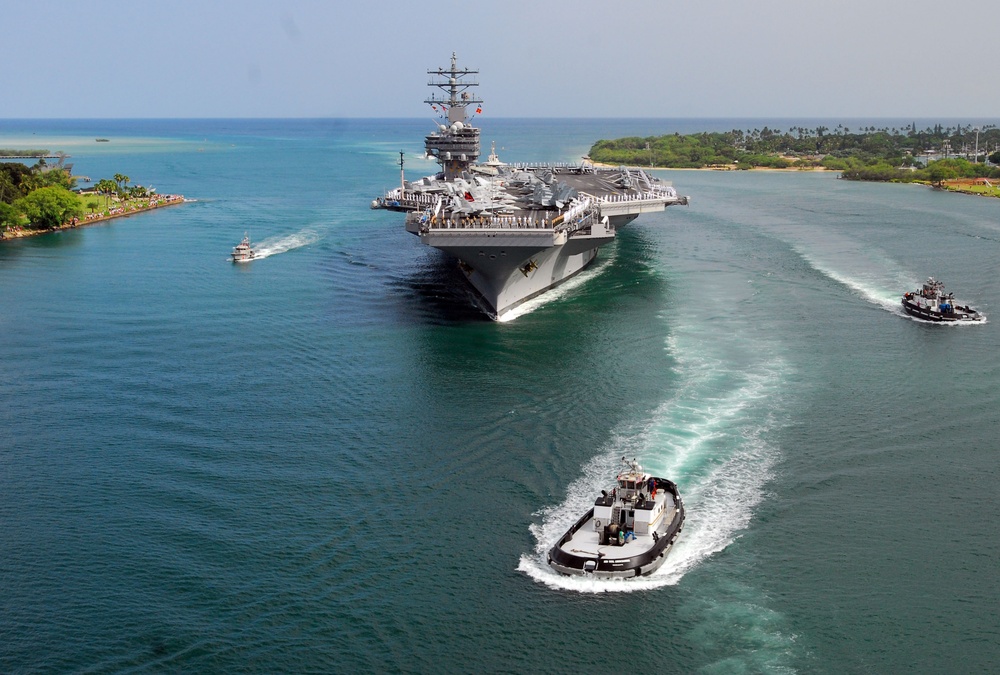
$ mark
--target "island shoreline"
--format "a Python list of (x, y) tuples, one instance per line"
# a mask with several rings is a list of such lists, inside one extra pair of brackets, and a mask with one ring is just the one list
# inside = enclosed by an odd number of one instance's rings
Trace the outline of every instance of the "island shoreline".
[[(820, 173), (843, 172), (839, 169), (831, 169), (819, 166), (815, 167), (788, 167), (784, 168), (766, 167), (754, 167), (747, 169), (740, 169), (733, 167), (707, 167), (637, 167), (650, 171), (732, 171), (785, 173), (794, 172), (813, 172)], [(972, 190), (970, 186), (976, 183), (968, 179), (953, 179), (944, 181), (939, 185), (924, 181), (884, 181), (899, 184), (913, 184), (940, 190), (952, 193), (983, 197), (994, 199), (1000, 198), (1000, 193), (992, 194)], [(617, 168), (618, 165), (590, 161), (585, 156), (584, 160), (596, 167), (607, 168)]]
[(17, 226), (0, 233), (0, 241), (6, 241), (26, 238), (103, 223), (114, 219), (126, 217), (153, 210), (190, 202), (182, 195), (166, 195), (162, 202), (142, 207), (123, 210), (117, 213), (101, 214), (89, 214), (82, 219), (74, 219), (75, 222), (66, 223), (54, 228), (33, 229)]
[[(772, 167), (752, 167), (744, 169), (731, 165), (691, 167), (639, 166), (635, 166), (644, 170), (661, 171), (736, 171), (751, 172), (755, 171), (768, 172), (840, 172), (842, 169), (831, 169), (821, 166), (776, 168)], [(596, 167), (615, 169), (622, 165), (595, 162), (584, 157), (584, 161)]]

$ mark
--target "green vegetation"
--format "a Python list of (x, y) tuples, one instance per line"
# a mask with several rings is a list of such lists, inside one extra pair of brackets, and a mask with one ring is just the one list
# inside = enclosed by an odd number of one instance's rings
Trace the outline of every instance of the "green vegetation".
[(8, 149), (0, 148), (0, 157), (12, 157), (35, 158), (44, 157), (50, 154), (48, 150), (32, 149), (24, 150)]
[(20, 221), (21, 216), (17, 210), (11, 205), (0, 201), (0, 232), (4, 231), (9, 227), (16, 226)]
[(22, 226), (38, 229), (45, 229), (60, 225), (82, 214), (77, 196), (71, 191), (75, 184), (75, 179), (60, 166), (48, 167), (42, 159), (33, 168), (19, 163), (0, 163), (0, 215), (0, 231)]
[(924, 182), (943, 187), (946, 181), (981, 178), (1000, 181), (1000, 168), (981, 163), (977, 164), (964, 159), (942, 159), (929, 162), (925, 168), (912, 170), (895, 167), (883, 162), (865, 166), (848, 168), (841, 173), (842, 178), (850, 180), (889, 182)]
[(103, 213), (120, 206), (141, 205), (140, 202), (155, 195), (142, 185), (134, 185), (126, 189), (111, 179), (101, 179), (90, 189), (97, 192), (90, 191), (78, 193), (77, 197), (88, 212), (95, 213), (99, 211)]
[(43, 159), (30, 168), (20, 163), (0, 163), (0, 218), (0, 231), (22, 226), (35, 229), (46, 229), (60, 225), (82, 214), (78, 198), (72, 191), (76, 181), (62, 166), (48, 167)]
[(36, 189), (16, 202), (14, 207), (23, 213), (34, 228), (48, 229), (57, 227), (73, 219), (83, 215), (83, 209), (76, 195), (62, 186), (52, 186)]
[(35, 190), (43, 187), (60, 186), (70, 190), (75, 186), (75, 180), (64, 169), (57, 167), (48, 168), (43, 161), (30, 168), (23, 164), (17, 163), (0, 162), (0, 202), (11, 204)]
[[(842, 171), (842, 178), (858, 180), (942, 182), (951, 178), (1000, 177), (1000, 169), (990, 167), (986, 161), (1000, 160), (1000, 152), (996, 151), (987, 158), (988, 148), (1000, 148), (1000, 129), (990, 124), (978, 130), (971, 126), (943, 127), (939, 125), (918, 132), (915, 124), (905, 129), (866, 127), (855, 130), (839, 125), (834, 130), (820, 125), (814, 129), (795, 127), (785, 132), (770, 128), (684, 135), (677, 134), (642, 138), (636, 137), (597, 141), (589, 152), (594, 162), (668, 168), (697, 168), (720, 167), (735, 169), (768, 168), (822, 168)], [(973, 157), (978, 143), (979, 163), (953, 157), (960, 154)], [(921, 168), (921, 158), (935, 155), (945, 158), (930, 161), (926, 168)]]
[(88, 219), (99, 212), (105, 216), (133, 211), (150, 206), (154, 193), (140, 185), (129, 186), (130, 176), (116, 173), (112, 179), (103, 179), (94, 186), (98, 194), (73, 192), (77, 180), (59, 165), (49, 167), (43, 159), (31, 167), (15, 162), (0, 162), (0, 233), (10, 229), (44, 230), (62, 226), (89, 213)]

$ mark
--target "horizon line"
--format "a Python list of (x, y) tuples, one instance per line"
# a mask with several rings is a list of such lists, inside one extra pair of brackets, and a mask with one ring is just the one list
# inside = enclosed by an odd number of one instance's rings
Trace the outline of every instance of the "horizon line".
[[(761, 116), (757, 115), (741, 116), (684, 116), (666, 117), (644, 116), (595, 116), (591, 117), (577, 116), (508, 116), (498, 115), (489, 119), (516, 120), (691, 120), (697, 121), (726, 120), (827, 120), (835, 119), (894, 120), (910, 119), (915, 120), (962, 120), (967, 119), (1000, 121), (1000, 117), (983, 117), (971, 116), (963, 117), (947, 116), (925, 117), (909, 115), (829, 115), (823, 116), (807, 115)], [(0, 122), (65, 121), (282, 121), (286, 120), (301, 121), (326, 120), (425, 120), (425, 116), (283, 116), (276, 117), (216, 116), (194, 116), (192, 117), (0, 117)]]

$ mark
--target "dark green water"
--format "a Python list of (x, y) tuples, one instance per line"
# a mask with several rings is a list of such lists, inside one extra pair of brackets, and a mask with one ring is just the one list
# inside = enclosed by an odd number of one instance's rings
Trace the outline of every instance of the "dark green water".
[[(897, 310), (897, 297), (930, 274), (991, 317), (997, 312), (1000, 201), (950, 195), (915, 186), (851, 184), (825, 174), (664, 172), (693, 203), (639, 219), (578, 279), (511, 323), (489, 323), (474, 309), (451, 264), (403, 231), (400, 217), (367, 209), (369, 200), (398, 179), (393, 163), (404, 148), (412, 175), (433, 170), (415, 158), (427, 125), (412, 121), (0, 122), (0, 144), (48, 145), (72, 153), (77, 173), (99, 178), (118, 172), (198, 201), (95, 227), (0, 245), (0, 671), (492, 671), (609, 672), (627, 660), (663, 672), (984, 672), (1000, 659), (996, 464), (1000, 354), (995, 324), (944, 328), (909, 320)], [(678, 481), (689, 511), (684, 536), (663, 569), (638, 583), (565, 580), (547, 571), (543, 552), (608, 483), (622, 454)], [(595, 138), (645, 132), (643, 121), (506, 121), (499, 124), (506, 159), (572, 159)], [(225, 258), (247, 229), (267, 257), (237, 268)]]

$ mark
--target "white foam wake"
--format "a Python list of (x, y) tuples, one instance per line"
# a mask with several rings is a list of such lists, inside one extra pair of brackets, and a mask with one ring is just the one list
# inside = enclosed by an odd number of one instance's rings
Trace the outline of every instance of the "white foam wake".
[[(562, 504), (539, 511), (541, 522), (530, 527), (538, 545), (532, 553), (522, 555), (517, 569), (549, 587), (585, 592), (629, 592), (677, 584), (684, 574), (730, 544), (749, 523), (780, 453), (764, 439), (774, 417), (768, 412), (783, 380), (784, 365), (780, 362), (759, 364), (751, 373), (731, 371), (720, 360), (712, 364), (700, 357), (680, 366), (684, 372), (683, 385), (675, 396), (660, 407), (645, 429), (619, 435), (607, 448), (584, 467), (583, 475), (569, 486), (567, 498)], [(652, 575), (638, 579), (606, 580), (558, 575), (546, 563), (546, 552), (592, 503), (595, 494), (608, 485), (622, 456), (637, 457), (649, 472), (677, 480), (685, 503), (687, 516), (684, 531), (664, 565)]]
[[(881, 276), (877, 273), (858, 273), (856, 277), (839, 271), (795, 247), (796, 251), (809, 265), (829, 278), (845, 286), (861, 298), (890, 312), (916, 322), (940, 326), (969, 326), (984, 325), (989, 322), (984, 315), (983, 320), (976, 322), (938, 322), (928, 321), (909, 315), (902, 309), (901, 300), (902, 290), (911, 290), (921, 286), (913, 277), (899, 270), (892, 272), (886, 272)], [(894, 290), (885, 289), (890, 285), (894, 285)]]
[(810, 267), (847, 288), (864, 300), (894, 314), (904, 315), (900, 301), (904, 291), (915, 288), (918, 284), (913, 280), (913, 276), (899, 269), (891, 269), (891, 265), (883, 264), (879, 269), (862, 269), (858, 264), (852, 265), (856, 269), (841, 270), (842, 265), (836, 265), (796, 245), (794, 249)]
[(306, 228), (296, 233), (279, 237), (273, 237), (254, 244), (255, 260), (279, 254), (308, 245), (313, 244), (321, 238), (320, 233), (311, 228)]
[(761, 222), (760, 228), (788, 245), (811, 268), (848, 289), (851, 293), (869, 303), (897, 315), (904, 315), (900, 302), (902, 293), (915, 287), (915, 277), (901, 268), (897, 263), (875, 247), (851, 235), (803, 222)]

